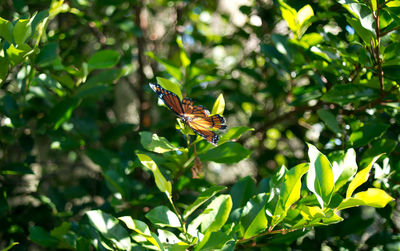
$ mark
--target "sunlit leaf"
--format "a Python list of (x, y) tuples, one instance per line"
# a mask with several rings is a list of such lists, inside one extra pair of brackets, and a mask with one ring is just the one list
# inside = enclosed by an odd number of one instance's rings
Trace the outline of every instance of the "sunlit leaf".
[(334, 186), (334, 179), (331, 165), (329, 161), (326, 156), (319, 152), (315, 146), (308, 144), (309, 149), (308, 153), (310, 160), (310, 165), (309, 170), (307, 176), (307, 186), (309, 190), (313, 192), (316, 196), (322, 208), (323, 207), (329, 204), (332, 194)]
[(231, 211), (232, 207), (232, 200), (230, 195), (220, 195), (215, 197), (213, 201), (208, 205), (205, 211), (210, 210), (206, 217), (202, 220), (201, 225), (201, 230), (203, 233), (210, 232), (214, 232), (220, 230), (227, 220)]
[(128, 228), (135, 231), (136, 232), (146, 238), (146, 239), (160, 250), (164, 250), (164, 249), (161, 243), (156, 235), (152, 233), (146, 223), (142, 222), (143, 221), (133, 219), (129, 216), (122, 216), (124, 217), (119, 217), (118, 219), (125, 223)]
[(384, 191), (380, 189), (374, 188), (370, 188), (366, 191), (357, 193), (352, 197), (349, 197), (344, 200), (343, 201), (338, 207), (337, 210), (342, 210), (346, 208), (361, 206), (370, 206), (374, 207), (379, 208), (385, 207), (390, 201), (395, 200)]
[(167, 79), (159, 77), (157, 77), (157, 83), (165, 89), (170, 91), (174, 93), (182, 100), (182, 95), (180, 87), (178, 84), (171, 81)]
[(177, 215), (168, 208), (169, 207), (163, 206), (158, 206), (153, 209), (145, 215), (147, 219), (148, 219), (154, 224), (159, 225), (163, 227), (165, 226), (174, 227), (181, 227), (181, 224)]
[(171, 196), (172, 188), (171, 182), (166, 180), (165, 178), (158, 168), (156, 164), (151, 158), (144, 154), (139, 154), (139, 153), (135, 155), (137, 155), (139, 159), (143, 166), (151, 170), (154, 176), (156, 185), (161, 192), (167, 193), (167, 196)]
[(31, 22), (33, 22), (29, 19), (21, 19), (17, 22), (15, 23), (13, 31), (13, 35), (14, 41), (17, 45), (21, 45), (25, 43), (26, 39), (32, 34)]
[(211, 114), (218, 114), (222, 115), (224, 111), (225, 107), (225, 101), (223, 95), (224, 94), (220, 94), (214, 104), (212, 110)]
[(370, 171), (374, 163), (379, 159), (381, 155), (379, 155), (374, 157), (367, 167), (363, 169), (356, 174), (354, 178), (349, 185), (346, 194), (346, 198), (347, 198), (351, 197), (355, 189), (357, 188), (368, 180), (369, 174)]
[(265, 205), (267, 201), (267, 196), (263, 193), (257, 195), (249, 201), (248, 201), (246, 205), (243, 209), (241, 220), (241, 224), (243, 227), (243, 237), (248, 238), (252, 237), (266, 229), (268, 225), (268, 221), (266, 217), (265, 210)]
[(165, 137), (160, 137), (156, 134), (153, 134), (149, 132), (143, 131), (139, 133), (140, 135), (140, 141), (144, 148), (147, 150), (159, 153), (163, 153), (171, 151), (178, 149), (170, 143)]
[(367, 144), (371, 141), (377, 138), (382, 136), (390, 126), (389, 124), (382, 123), (378, 122), (374, 122), (372, 123), (368, 123), (362, 124), (362, 126), (358, 129), (354, 131), (350, 134), (349, 141), (351, 143), (353, 147), (358, 147), (363, 146)]
[(199, 207), (213, 197), (214, 195), (223, 190), (227, 188), (223, 186), (213, 186), (211, 187), (210, 187), (199, 195), (196, 200), (195, 202), (194, 202), (186, 208), (183, 214), (184, 219), (186, 219)]
[(123, 226), (121, 225), (117, 219), (110, 215), (99, 210), (93, 210), (91, 211), (85, 212), (89, 219), (90, 224), (106, 238), (113, 242), (113, 244), (120, 249), (124, 250), (129, 249), (131, 245), (131, 241), (129, 235)]
[(0, 17), (0, 37), (2, 37), (10, 44), (12, 44), (13, 40), (13, 26), (12, 22), (11, 22)]

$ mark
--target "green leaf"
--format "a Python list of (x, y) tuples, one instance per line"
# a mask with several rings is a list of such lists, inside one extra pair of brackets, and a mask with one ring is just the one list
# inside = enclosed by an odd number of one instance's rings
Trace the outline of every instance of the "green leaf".
[(217, 232), (207, 232), (204, 236), (200, 243), (196, 246), (194, 250), (197, 251), (216, 250), (220, 250), (231, 238), (226, 233), (219, 231)]
[(225, 107), (225, 101), (223, 95), (224, 94), (220, 94), (214, 104), (212, 110), (211, 114), (218, 114), (222, 115), (224, 111)]
[(131, 241), (129, 235), (123, 226), (119, 222), (116, 218), (109, 214), (105, 213), (100, 210), (94, 210), (86, 212), (87, 216), (91, 225), (98, 231), (107, 239), (111, 241), (116, 247), (122, 250), (129, 250), (131, 245)]
[(322, 109), (317, 110), (317, 113), (318, 115), (325, 124), (330, 130), (338, 135), (340, 135), (342, 131), (341, 130), (339, 127), (337, 120), (334, 114), (329, 111), (329, 110), (320, 108)]
[(150, 211), (144, 216), (148, 219), (154, 224), (158, 225), (162, 227), (168, 226), (169, 227), (173, 227), (177, 228), (182, 226), (177, 215), (167, 207), (165, 206), (158, 206)]
[(151, 132), (141, 131), (143, 132), (139, 132), (140, 137), (140, 141), (143, 147), (147, 150), (159, 153), (163, 153), (176, 150), (177, 148), (170, 143), (167, 139), (163, 137), (160, 137), (156, 134), (152, 134)]
[(367, 144), (371, 141), (382, 136), (390, 126), (390, 125), (383, 123), (378, 122), (374, 122), (372, 123), (368, 123), (362, 124), (362, 126), (356, 130), (352, 132), (349, 138), (350, 143), (354, 148), (366, 145)]
[(5, 81), (6, 78), (8, 74), (9, 64), (8, 60), (5, 58), (4, 57), (0, 57), (0, 84)]
[(346, 154), (341, 156), (341, 158), (337, 159), (332, 162), (334, 179), (335, 183), (335, 191), (336, 191), (345, 184), (346, 184), (349, 179), (357, 172), (358, 167), (356, 161), (356, 155), (355, 150), (351, 148), (347, 150)]
[(203, 154), (200, 154), (199, 157), (202, 161), (213, 161), (217, 163), (236, 163), (250, 156), (251, 152), (238, 143), (234, 142), (227, 142), (223, 144), (218, 146), (217, 147), (210, 150)]
[(309, 190), (313, 192), (316, 196), (322, 208), (329, 204), (332, 194), (334, 186), (334, 177), (332, 171), (331, 165), (329, 161), (326, 156), (319, 152), (315, 146), (308, 144), (309, 149), (308, 154), (310, 161), (310, 165), (309, 170), (307, 176), (307, 186)]
[(340, 105), (356, 102), (365, 101), (369, 101), (374, 98), (378, 96), (377, 90), (365, 86), (353, 84), (346, 84), (344, 85), (334, 85), (322, 98), (323, 101), (328, 102), (336, 103)]
[(172, 63), (173, 62), (163, 59), (161, 59), (156, 56), (155, 56), (153, 52), (147, 52), (147, 56), (151, 57), (152, 58), (163, 65), (168, 73), (177, 80), (180, 81), (182, 80), (182, 74), (180, 68)]
[(249, 131), (254, 131), (254, 128), (252, 128), (245, 126), (239, 126), (237, 127), (233, 127), (231, 128), (220, 138), (219, 143), (221, 145), (226, 142), (232, 140), (238, 139), (245, 133)]
[(28, 19), (21, 19), (17, 22), (15, 23), (13, 31), (13, 35), (14, 41), (17, 45), (21, 45), (25, 43), (26, 39), (32, 34), (32, 30), (31, 25), (33, 18), (32, 20)]
[(265, 230), (268, 225), (268, 221), (266, 217), (265, 210), (265, 206), (267, 201), (267, 197), (265, 193), (262, 193), (257, 195), (249, 201), (247, 203), (243, 210), (240, 222), (243, 229), (243, 238), (250, 238)]
[(13, 42), (13, 26), (12, 22), (11, 22), (0, 17), (0, 37), (2, 37), (10, 44), (14, 43)]
[(172, 192), (172, 187), (171, 182), (166, 180), (160, 171), (158, 167), (154, 161), (151, 158), (144, 154), (139, 154), (139, 153), (135, 155), (137, 155), (139, 159), (143, 166), (151, 170), (154, 176), (156, 185), (160, 191), (166, 193), (168, 197), (170, 197)]
[(213, 201), (209, 204), (205, 210), (207, 212), (206, 217), (202, 220), (201, 225), (201, 229), (202, 233), (210, 232), (214, 232), (220, 230), (224, 225), (228, 218), (232, 208), (232, 200), (230, 195), (220, 195), (215, 197)]
[(28, 46), (30, 45), (24, 44), (18, 45), (18, 47), (15, 47), (12, 43), (9, 48), (6, 50), (9, 60), (12, 64), (14, 66), (22, 62), (24, 59), (26, 57), (34, 51)]
[(190, 65), (191, 62), (186, 53), (184, 49), (181, 36), (178, 36), (176, 40), (177, 43), (180, 49), (180, 60), (183, 67), (185, 68)]
[(357, 19), (346, 16), (346, 19), (349, 24), (355, 31), (358, 36), (363, 40), (365, 45), (370, 45), (370, 41), (373, 40), (374, 36), (374, 33), (362, 27), (361, 23)]
[(34, 242), (44, 247), (56, 247), (59, 242), (60, 241), (56, 238), (52, 236), (45, 230), (41, 227), (37, 226), (33, 226), (29, 228), (29, 238)]
[(101, 69), (110, 68), (114, 66), (118, 63), (120, 58), (120, 54), (117, 52), (113, 50), (101, 50), (103, 51), (96, 52), (88, 61), (88, 65), (89, 71), (93, 70), (94, 69)]
[(57, 42), (53, 42), (46, 44), (40, 51), (40, 52), (37, 56), (35, 62), (37, 65), (42, 67), (47, 66), (51, 64), (56, 60), (57, 60), (58, 56), (57, 54), (58, 44)]
[(311, 24), (311, 19), (314, 15), (314, 13), (312, 7), (308, 4), (307, 4), (299, 10), (296, 16), (296, 21), (299, 25), (300, 29), (297, 33), (297, 37), (299, 38), (304, 34), (307, 29)]
[(118, 219), (124, 222), (129, 229), (133, 230), (142, 236), (146, 238), (146, 239), (160, 250), (164, 250), (164, 249), (160, 241), (157, 236), (152, 233), (151, 232), (148, 226), (143, 222), (139, 220), (135, 220), (133, 219), (129, 216), (122, 216), (124, 217), (119, 217)]
[(55, 131), (56, 130), (65, 122), (69, 120), (72, 114), (76, 107), (78, 107), (80, 103), (80, 100), (75, 98), (66, 98), (60, 102), (53, 107), (50, 111), (47, 120), (50, 122), (54, 123), (53, 127)]
[(351, 0), (340, 0), (339, 3), (340, 3), (351, 13), (356, 17), (362, 26), (364, 28), (372, 32), (373, 34), (375, 31), (375, 22), (372, 13), (371, 9), (365, 4), (361, 3), (358, 3)]
[(167, 79), (159, 77), (157, 77), (157, 83), (165, 89), (170, 91), (174, 93), (182, 100), (182, 95), (180, 87), (178, 84), (171, 81)]
[(305, 163), (304, 163), (297, 165), (289, 170), (285, 175), (285, 179), (283, 185), (282, 185), (280, 201), (282, 204), (283, 208), (285, 212), (290, 208), (293, 203), (297, 201), (300, 197), (301, 181), (302, 176), (308, 171), (309, 167), (309, 165)]
[(354, 178), (349, 185), (346, 194), (346, 198), (347, 198), (351, 197), (355, 189), (357, 188), (368, 180), (369, 174), (370, 171), (374, 163), (379, 159), (381, 155), (379, 155), (374, 157), (367, 167), (358, 172)]
[(342, 210), (346, 208), (354, 207), (359, 206), (370, 206), (378, 208), (382, 208), (386, 206), (390, 201), (395, 200), (384, 191), (380, 189), (374, 188), (370, 188), (366, 191), (357, 193), (352, 197), (349, 197), (342, 201), (342, 203), (338, 206), (337, 210)]
[(255, 190), (255, 186), (254, 182), (252, 178), (248, 176), (247, 176), (243, 178), (242, 178), (233, 185), (230, 191), (230, 194), (232, 198), (233, 204), (233, 209), (234, 209), (245, 206), (248, 201), (254, 194)]
[(193, 203), (186, 208), (183, 214), (183, 218), (186, 219), (199, 207), (206, 202), (216, 194), (221, 191), (227, 188), (223, 186), (213, 186), (209, 188), (201, 193)]

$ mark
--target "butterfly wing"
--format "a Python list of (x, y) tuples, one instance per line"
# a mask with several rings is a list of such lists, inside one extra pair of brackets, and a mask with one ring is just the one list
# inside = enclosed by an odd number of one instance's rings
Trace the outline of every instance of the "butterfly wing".
[(190, 98), (186, 97), (184, 99), (183, 97), (182, 104), (183, 112), (186, 114), (191, 114), (193, 111), (193, 103), (194, 103)]
[(196, 121), (188, 121), (187, 124), (194, 132), (202, 137), (210, 143), (216, 145), (219, 139), (219, 137), (216, 133), (205, 127), (200, 123), (197, 123), (200, 121), (194, 122)]
[(159, 85), (150, 83), (149, 85), (158, 96), (164, 103), (167, 107), (173, 111), (179, 116), (183, 116), (184, 112), (184, 110), (182, 106), (182, 104), (178, 96), (174, 93), (163, 88)]

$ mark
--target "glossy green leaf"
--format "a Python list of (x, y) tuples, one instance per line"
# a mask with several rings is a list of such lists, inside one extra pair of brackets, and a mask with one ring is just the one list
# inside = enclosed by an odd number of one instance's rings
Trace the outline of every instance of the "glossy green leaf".
[(298, 37), (300, 37), (304, 34), (307, 29), (311, 24), (311, 19), (314, 15), (314, 12), (312, 8), (309, 4), (307, 4), (299, 10), (296, 16), (296, 22), (299, 24), (300, 28), (300, 32), (298, 32)]
[(223, 144), (218, 146), (217, 147), (210, 150), (203, 154), (200, 154), (199, 157), (202, 161), (213, 161), (219, 163), (235, 163), (240, 161), (250, 156), (251, 152), (238, 143), (234, 142), (227, 142)]
[(140, 141), (143, 147), (147, 150), (159, 153), (163, 153), (171, 151), (178, 149), (170, 143), (167, 139), (163, 137), (159, 137), (157, 134), (153, 134), (149, 132), (143, 131), (139, 132), (140, 136)]
[(12, 22), (11, 22), (0, 17), (0, 37), (2, 37), (10, 44), (14, 43), (13, 42), (13, 26)]
[(96, 52), (93, 56), (89, 57), (88, 64), (89, 70), (110, 68), (114, 66), (118, 63), (120, 58), (120, 54), (117, 52), (113, 50), (104, 50)]
[(351, 149), (348, 149), (345, 155), (340, 158), (335, 160), (332, 162), (332, 166), (335, 184), (335, 191), (336, 191), (341, 187), (346, 184), (349, 179), (357, 172), (358, 167), (356, 161), (356, 154), (354, 150), (355, 149), (349, 148)]
[(58, 43), (56, 42), (52, 42), (47, 44), (40, 50), (40, 52), (37, 56), (35, 62), (37, 65), (42, 67), (54, 63), (55, 59), (56, 61), (58, 57), (57, 51), (58, 47)]
[(204, 236), (200, 243), (196, 246), (194, 250), (196, 251), (217, 250), (221, 249), (225, 244), (227, 242), (231, 239), (226, 233), (219, 231), (217, 232), (207, 232)]
[(368, 123), (362, 124), (362, 125), (359, 129), (352, 132), (349, 138), (349, 141), (352, 145), (352, 147), (358, 147), (363, 146), (367, 144), (371, 141), (382, 136), (386, 131), (389, 127), (390, 125), (383, 123), (378, 122), (374, 122), (372, 123)]
[(334, 186), (334, 178), (331, 165), (329, 161), (326, 156), (319, 152), (315, 146), (308, 144), (309, 149), (308, 151), (308, 155), (310, 159), (310, 163), (309, 170), (307, 176), (307, 186), (309, 190), (313, 192), (316, 196), (322, 208), (329, 204), (332, 194)]
[(234, 209), (245, 206), (248, 201), (254, 194), (255, 190), (255, 186), (254, 181), (251, 177), (247, 176), (243, 178), (242, 178), (235, 183), (232, 187), (230, 191), (230, 194), (232, 198), (233, 204), (233, 209)]
[(224, 111), (225, 107), (225, 101), (223, 95), (224, 94), (220, 94), (216, 100), (213, 106), (211, 114), (218, 114), (222, 115)]
[(33, 226), (29, 228), (29, 238), (34, 242), (44, 247), (55, 247), (59, 242), (60, 241), (56, 238), (50, 235), (46, 230), (41, 227), (37, 226)]
[(181, 69), (170, 61), (163, 59), (160, 58), (156, 56), (155, 55), (153, 52), (147, 52), (147, 55), (155, 60), (164, 66), (167, 72), (173, 77), (177, 80), (180, 81), (182, 80), (182, 76)]
[(296, 202), (300, 197), (301, 181), (302, 176), (308, 171), (309, 167), (309, 165), (305, 163), (304, 163), (297, 165), (289, 170), (285, 175), (285, 178), (281, 191), (280, 203), (283, 205), (283, 209), (286, 211), (290, 208), (292, 204)]
[(48, 121), (54, 123), (53, 128), (56, 130), (65, 122), (69, 120), (72, 114), (72, 113), (75, 109), (80, 104), (80, 100), (79, 99), (71, 98), (66, 98), (57, 104), (51, 109), (48, 117)]
[(160, 250), (164, 250), (163, 246), (162, 245), (157, 236), (152, 233), (146, 223), (142, 222), (143, 221), (133, 219), (129, 216), (125, 216), (117, 218), (126, 224), (125, 225), (130, 229), (133, 230), (142, 236), (146, 238), (146, 239)]
[(254, 128), (252, 128), (245, 126), (237, 126), (239, 127), (235, 127), (229, 128), (228, 132), (227, 132), (220, 138), (219, 143), (221, 145), (226, 142), (231, 140), (235, 140), (240, 138), (243, 134), (249, 131), (254, 131)]
[(12, 44), (11, 44), (9, 48), (6, 50), (9, 60), (12, 64), (14, 66), (22, 62), (24, 59), (26, 57), (31, 53), (34, 51), (28, 46), (30, 45), (25, 44), (21, 44), (16, 47)]
[(168, 226), (178, 228), (176, 227), (181, 227), (181, 224), (177, 215), (167, 207), (165, 206), (158, 206), (150, 211), (144, 216), (148, 219), (154, 224), (158, 225), (162, 227)]
[(17, 45), (21, 45), (24, 44), (27, 39), (32, 33), (32, 29), (31, 25), (32, 21), (29, 19), (21, 19), (17, 22), (15, 23), (13, 31), (13, 35), (14, 41)]
[(328, 128), (333, 132), (339, 135), (340, 135), (342, 131), (339, 127), (337, 120), (334, 114), (328, 110), (324, 109), (320, 109), (316, 111), (318, 115)]
[(166, 89), (174, 93), (182, 100), (182, 95), (180, 87), (178, 84), (171, 81), (167, 79), (159, 77), (157, 77), (157, 83), (165, 89)]
[(384, 191), (380, 189), (374, 188), (370, 188), (366, 191), (360, 192), (355, 194), (353, 197), (349, 197), (344, 200), (343, 201), (338, 207), (337, 210), (342, 210), (346, 208), (354, 207), (359, 206), (370, 206), (378, 208), (382, 208), (386, 206), (390, 201), (394, 200), (393, 198)]
[(365, 86), (353, 84), (347, 84), (343, 85), (335, 85), (322, 97), (322, 101), (336, 103), (342, 105), (355, 102), (364, 101), (369, 101), (374, 98), (378, 96), (378, 91)]
[(205, 217), (201, 223), (201, 229), (202, 233), (210, 232), (214, 232), (220, 230), (227, 220), (231, 211), (232, 207), (232, 200), (230, 195), (220, 195), (215, 197), (213, 201), (208, 205), (205, 211), (210, 210), (206, 217)]
[(201, 193), (193, 203), (186, 208), (183, 214), (184, 219), (187, 219), (195, 210), (214, 196), (214, 195), (223, 190), (227, 188), (223, 186), (214, 186), (210, 187)]
[(351, 13), (358, 19), (362, 26), (364, 28), (374, 33), (375, 31), (375, 24), (371, 9), (365, 4), (363, 3), (358, 3), (354, 1), (350, 0), (340, 0), (339, 3), (340, 3)]
[(265, 206), (267, 202), (267, 197), (265, 193), (262, 193), (257, 195), (249, 201), (247, 203), (243, 210), (240, 222), (243, 228), (243, 232), (242, 234), (244, 238), (249, 238), (265, 230), (268, 225), (268, 221), (266, 217), (265, 210)]
[(367, 167), (363, 169), (356, 174), (354, 178), (349, 185), (346, 194), (346, 198), (347, 198), (351, 197), (355, 189), (357, 188), (368, 180), (369, 174), (370, 171), (374, 163), (379, 159), (381, 155), (379, 155), (374, 157)]
[(131, 241), (129, 235), (123, 226), (119, 222), (116, 218), (111, 215), (105, 213), (100, 210), (93, 210), (85, 213), (88, 217), (90, 224), (98, 231), (107, 239), (111, 241), (118, 248), (124, 250), (130, 249)]
[(166, 193), (168, 197), (171, 196), (172, 191), (172, 187), (171, 182), (166, 180), (156, 164), (151, 158), (144, 154), (136, 154), (138, 157), (143, 166), (151, 170), (154, 176), (156, 185), (160, 191)]

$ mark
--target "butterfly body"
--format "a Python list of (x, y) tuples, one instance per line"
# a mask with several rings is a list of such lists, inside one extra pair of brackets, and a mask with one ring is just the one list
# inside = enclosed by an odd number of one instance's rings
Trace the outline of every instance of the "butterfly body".
[(181, 101), (178, 96), (174, 93), (165, 89), (157, 84), (150, 84), (150, 87), (156, 92), (158, 96), (170, 110), (171, 110), (187, 125), (196, 133), (205, 139), (212, 144), (216, 145), (219, 139), (218, 135), (212, 130), (217, 129), (226, 129), (225, 119), (221, 116), (217, 114), (210, 116), (210, 112), (202, 106), (195, 106), (193, 101), (190, 98), (186, 97)]

